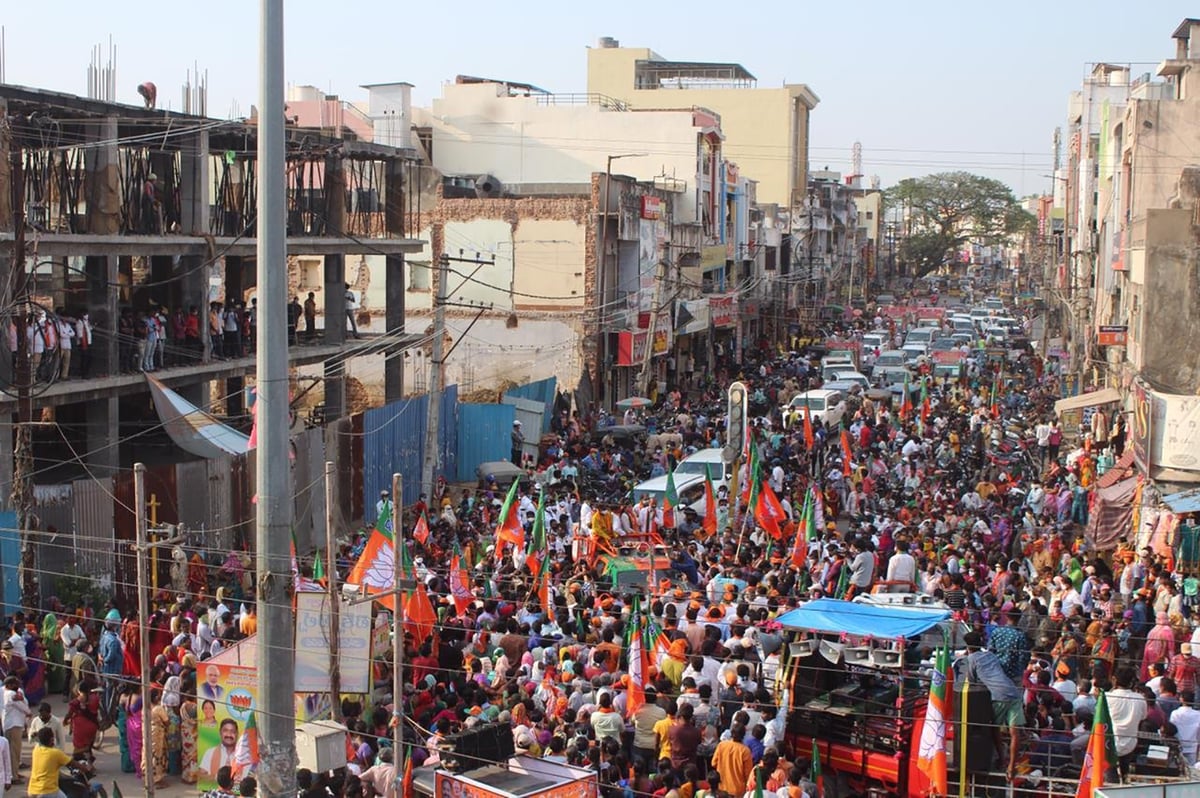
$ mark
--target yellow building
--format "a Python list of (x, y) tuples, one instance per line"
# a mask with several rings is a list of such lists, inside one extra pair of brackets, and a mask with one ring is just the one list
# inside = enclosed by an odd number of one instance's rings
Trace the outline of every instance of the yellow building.
[(808, 175), (809, 115), (820, 99), (804, 84), (786, 84), (778, 88), (758, 88), (756, 78), (740, 64), (668, 61), (648, 48), (622, 48), (616, 40), (606, 37), (588, 51), (588, 92), (624, 101), (636, 110), (701, 107), (718, 112), (725, 137), (725, 157), (739, 166), (741, 173), (757, 181), (757, 201), (791, 207), (804, 195)]

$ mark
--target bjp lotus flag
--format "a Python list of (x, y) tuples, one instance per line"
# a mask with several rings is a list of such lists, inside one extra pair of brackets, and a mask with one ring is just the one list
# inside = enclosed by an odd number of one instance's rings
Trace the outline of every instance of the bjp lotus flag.
[(449, 580), (450, 592), (456, 607), (457, 615), (461, 617), (474, 601), (474, 595), (471, 589), (470, 575), (462, 563), (462, 556), (456, 540), (450, 567)]
[(514, 479), (499, 514), (496, 536), (496, 554), (498, 559), (501, 554), (504, 545), (510, 543), (517, 549), (524, 549), (524, 531), (518, 516), (518, 508), (519, 504), (516, 499), (518, 490), (518, 481)]
[(648, 656), (642, 641), (642, 631), (637, 624), (632, 630), (629, 643), (629, 658), (628, 669), (629, 683), (626, 704), (626, 719), (631, 718), (645, 703), (645, 685), (648, 677), (649, 665)]
[(949, 650), (944, 645), (937, 653), (931, 681), (927, 707), (920, 738), (917, 767), (929, 780), (931, 793), (935, 795), (946, 795), (948, 781), (946, 747), (946, 720), (949, 714), (947, 687), (949, 675)]
[(1094, 798), (1097, 789), (1103, 786), (1105, 773), (1117, 760), (1117, 756), (1111, 718), (1104, 691), (1100, 691), (1096, 704), (1091, 731), (1089, 737), (1076, 798)]
[(413, 539), (423, 545), (427, 542), (430, 535), (430, 531), (425, 514), (421, 513), (419, 516), (413, 531)]
[(758, 492), (757, 500), (753, 509), (756, 521), (776, 540), (781, 540), (783, 536), (782, 524), (786, 521), (786, 514), (778, 498), (768, 482), (764, 482)]
[(811, 509), (812, 495), (806, 492), (805, 500), (800, 513), (800, 522), (796, 532), (796, 539), (793, 546), (792, 555), (792, 565), (798, 569), (803, 567), (807, 559), (808, 539), (812, 522)]

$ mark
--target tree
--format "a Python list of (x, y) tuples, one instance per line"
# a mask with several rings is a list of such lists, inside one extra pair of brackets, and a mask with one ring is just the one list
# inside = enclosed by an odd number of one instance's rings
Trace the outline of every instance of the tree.
[(889, 209), (898, 209), (905, 219), (906, 233), (899, 250), (900, 257), (918, 277), (930, 273), (957, 256), (957, 252), (968, 242), (984, 245), (998, 244), (1026, 232), (1037, 220), (1022, 208), (1009, 187), (1000, 181), (959, 171), (905, 179), (885, 192), (885, 203)]

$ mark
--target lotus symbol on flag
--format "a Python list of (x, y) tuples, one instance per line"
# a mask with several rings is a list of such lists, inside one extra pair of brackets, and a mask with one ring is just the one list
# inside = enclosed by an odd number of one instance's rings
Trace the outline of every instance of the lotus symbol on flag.
[(379, 590), (391, 589), (394, 576), (394, 547), (390, 545), (384, 545), (379, 547), (378, 551), (363, 574), (361, 587), (368, 590), (374, 589)]

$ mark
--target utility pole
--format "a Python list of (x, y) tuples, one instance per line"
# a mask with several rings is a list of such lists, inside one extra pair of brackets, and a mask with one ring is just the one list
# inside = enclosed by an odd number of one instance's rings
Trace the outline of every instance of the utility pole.
[(286, 312), (287, 270), (286, 266), (284, 36), (283, 0), (260, 0), (260, 112), (257, 130), (258, 196), (256, 265), (259, 302), (259, 344), (256, 361), (259, 441), (256, 453), (256, 575), (256, 598), (260, 610), (256, 657), (260, 751), (257, 794), (262, 798), (295, 798), (297, 761), (294, 724), (294, 649), (290, 590), (290, 531), (292, 519), (288, 431), (288, 362)]
[(647, 397), (648, 393), (653, 353), (654, 338), (657, 332), (657, 320), (663, 304), (662, 297), (669, 267), (665, 258), (658, 265), (658, 272), (647, 332), (647, 337), (643, 355), (643, 359), (639, 373), (636, 395)]
[[(438, 259), (437, 286), (434, 304), (434, 323), (430, 370), (430, 385), (428, 397), (426, 431), (422, 472), (420, 487), (423, 492), (432, 497), (436, 470), (440, 459), (438, 455), (438, 429), (440, 421), (440, 408), (443, 385), (443, 345), (445, 334), (445, 319), (450, 257), (443, 253)], [(393, 507), (403, 505), (403, 497), (393, 492)], [(398, 521), (393, 518), (393, 525), (397, 541), (400, 529)]]
[(325, 569), (327, 585), (327, 593), (330, 609), (330, 690), (332, 719), (336, 722), (342, 722), (340, 691), (340, 605), (338, 597), (338, 576), (336, 566), (335, 529), (335, 469), (333, 461), (326, 461), (324, 469), (325, 487), (326, 534)]
[[(144, 463), (138, 462), (134, 464), (134, 503), (136, 539), (135, 543), (136, 581), (139, 621), (140, 681), (140, 695), (144, 712), (148, 712), (151, 705), (151, 659), (148, 653), (150, 648), (148, 619), (150, 615), (147, 572), (148, 556), (156, 552), (158, 548), (175, 545), (184, 541), (187, 535), (173, 535), (169, 539), (153, 542), (149, 540), (149, 531), (146, 513), (146, 469)], [(146, 763), (153, 760), (152, 736), (152, 723), (142, 723), (142, 742)], [(147, 798), (155, 798), (154, 780), (149, 773), (143, 775), (143, 790)]]
[(14, 430), (14, 469), (11, 490), (11, 501), (17, 514), (20, 539), (20, 555), (18, 575), (23, 607), (35, 607), (40, 605), (40, 592), (37, 568), (37, 550), (31, 539), (33, 461), (31, 440), (32, 406), (31, 393), (36, 376), (31, 367), (29, 347), (26, 332), (31, 321), (34, 306), (9, 293), (17, 275), (24, 275), (26, 267), (24, 166), (19, 148), (14, 146), (10, 155), (10, 169), (13, 191), (13, 223), (14, 239), (9, 281), (5, 285), (5, 304), (20, 310), (17, 314), (17, 351), (13, 378), (17, 391), (18, 423)]
[(393, 625), (393, 746), (393, 776), (398, 796), (401, 792), (399, 781), (404, 770), (403, 759), (403, 741), (405, 720), (403, 686), (404, 636), (401, 612), (403, 574), (400, 550), (403, 533), (403, 508), (402, 493), (403, 479), (400, 473), (394, 473), (392, 478), (393, 536), (393, 576), (394, 584), (392, 621)]
[[(146, 566), (148, 539), (146, 512), (145, 465), (139, 462), (134, 464), (137, 590), (138, 594), (140, 671), (141, 698), (144, 716), (149, 719), (149, 711), (152, 704), (150, 690), (149, 623), (150, 618), (146, 579)], [(145, 762), (150, 763), (154, 760), (152, 742), (152, 723), (143, 722), (142, 727), (142, 748)], [(144, 772), (142, 781), (145, 795), (149, 798), (155, 798), (155, 781), (150, 772)]]

